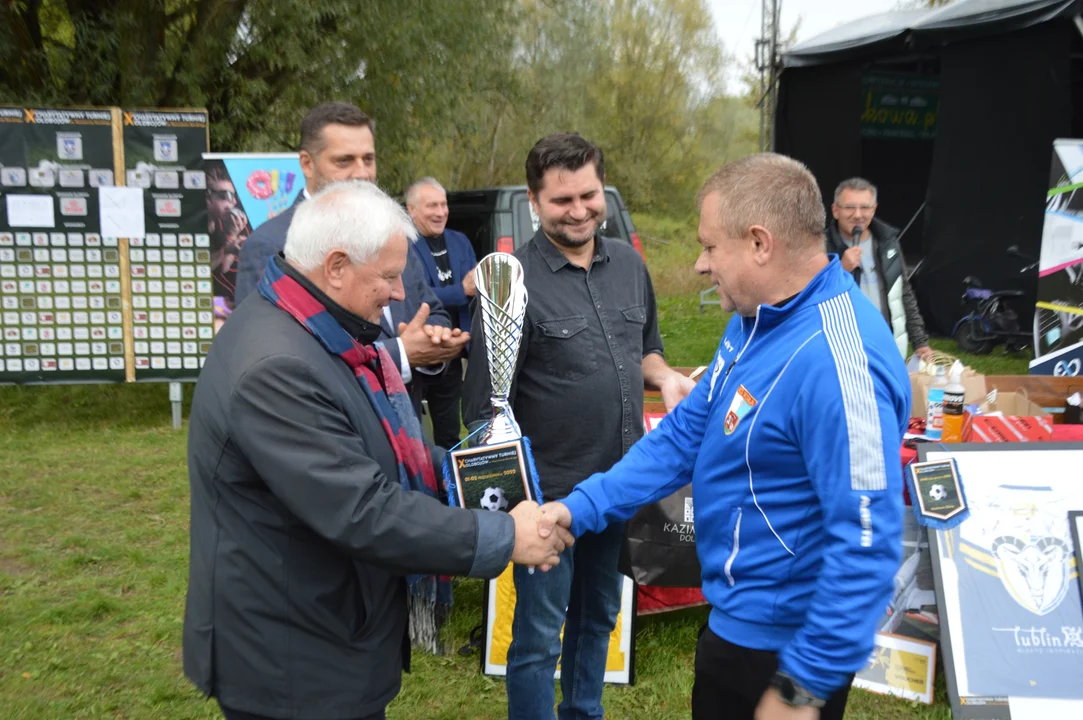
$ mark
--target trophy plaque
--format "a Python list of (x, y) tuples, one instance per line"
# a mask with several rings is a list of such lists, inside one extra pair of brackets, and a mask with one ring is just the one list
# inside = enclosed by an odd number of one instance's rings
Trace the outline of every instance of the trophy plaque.
[(472, 434), (472, 446), (450, 451), (449, 495), (453, 503), (464, 508), (507, 512), (522, 500), (541, 501), (530, 453), (529, 443), (522, 435), (508, 400), (523, 332), (527, 296), (522, 265), (512, 254), (498, 252), (484, 256), (475, 269), (476, 299), (480, 307), (482, 323), (481, 331), (486, 349), (485, 357), (491, 382), (491, 418)]

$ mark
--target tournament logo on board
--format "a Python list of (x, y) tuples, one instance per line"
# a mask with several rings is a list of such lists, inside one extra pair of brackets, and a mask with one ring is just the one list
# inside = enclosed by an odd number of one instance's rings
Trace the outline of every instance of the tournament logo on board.
[(57, 154), (59, 159), (76, 161), (83, 159), (82, 137), (80, 133), (57, 133)]
[(177, 144), (177, 139), (175, 135), (163, 135), (155, 134), (153, 137), (153, 156), (155, 161), (160, 162), (177, 162), (179, 154)]

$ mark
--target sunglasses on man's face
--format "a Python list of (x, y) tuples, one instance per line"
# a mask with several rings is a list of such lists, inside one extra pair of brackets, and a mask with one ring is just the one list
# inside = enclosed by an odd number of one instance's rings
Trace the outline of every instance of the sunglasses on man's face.
[(214, 199), (226, 201), (235, 202), (238, 200), (238, 196), (236, 192), (231, 190), (214, 190), (208, 189), (207, 194)]

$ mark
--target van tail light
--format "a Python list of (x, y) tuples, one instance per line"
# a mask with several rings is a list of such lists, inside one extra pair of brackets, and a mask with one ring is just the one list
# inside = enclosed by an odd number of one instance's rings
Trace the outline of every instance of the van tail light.
[(632, 244), (635, 250), (640, 254), (644, 261), (646, 261), (646, 259), (642, 244), (639, 237), (637, 232), (631, 232), (631, 238)]
[(513, 237), (508, 236), (498, 238), (496, 245), (496, 251), (505, 253), (514, 254), (514, 246)]

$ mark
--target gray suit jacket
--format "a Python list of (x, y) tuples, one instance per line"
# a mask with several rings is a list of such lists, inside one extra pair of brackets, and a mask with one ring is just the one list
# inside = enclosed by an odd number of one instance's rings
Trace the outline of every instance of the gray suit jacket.
[[(304, 199), (303, 193), (289, 209), (258, 227), (246, 240), (242, 247), (238, 262), (237, 279), (233, 306), (238, 308), (244, 300), (257, 289), (260, 278), (269, 259), (283, 250), (288, 230), (297, 207)], [(449, 314), (426, 281), (425, 270), (419, 257), (413, 252), (409, 252), (407, 266), (403, 275), (405, 300), (391, 302), (389, 307), (394, 325), (390, 327), (384, 322), (380, 322), (383, 332), (380, 343), (394, 359), (397, 367), (401, 367), (401, 358), (399, 344), (388, 340), (398, 337), (398, 322), (410, 322), (423, 302), (430, 305), (429, 324), (446, 327), (452, 327)], [(420, 402), (419, 391), (414, 387), (417, 383), (411, 382), (409, 388), (417, 406)]]
[(397, 694), (408, 651), (405, 573), (429, 573), (493, 578), (506, 568), (514, 541), (514, 523), (507, 514), (449, 508), (434, 498), (401, 490), (394, 452), (371, 405), (347, 364), (328, 353), (299, 323), (257, 294), (238, 308), (216, 338), (199, 377), (192, 406), (188, 450), (191, 508), (189, 581), (183, 631), (184, 671), (197, 687), (229, 708), (270, 717), (331, 720), (377, 714)]

